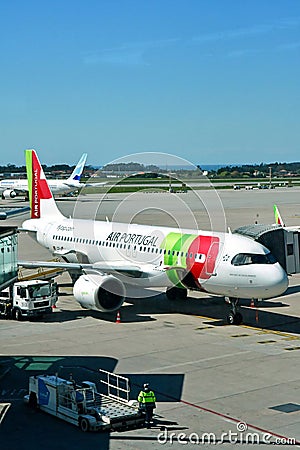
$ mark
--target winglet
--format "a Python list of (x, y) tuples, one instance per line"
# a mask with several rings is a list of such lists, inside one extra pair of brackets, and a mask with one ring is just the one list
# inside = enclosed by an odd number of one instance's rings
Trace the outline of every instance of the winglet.
[(275, 203), (273, 207), (274, 211), (275, 221), (276, 224), (281, 226), (284, 227), (285, 225), (279, 212), (279, 210), (276, 204)]
[(68, 179), (69, 180), (76, 181), (80, 181), (81, 176), (83, 172), (87, 157), (87, 153), (84, 153), (81, 157), (72, 173)]
[(31, 218), (34, 219), (44, 218), (44, 217), (61, 215), (61, 214), (57, 207), (47, 181), (42, 167), (36, 154), (35, 150), (31, 149), (29, 150), (25, 150), (25, 155), (27, 175), (29, 196), (31, 212)]

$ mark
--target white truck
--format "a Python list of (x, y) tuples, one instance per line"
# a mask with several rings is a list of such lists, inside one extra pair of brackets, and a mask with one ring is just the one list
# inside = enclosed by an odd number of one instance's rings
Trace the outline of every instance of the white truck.
[(0, 292), (0, 317), (11, 319), (21, 320), (24, 318), (31, 318), (40, 316), (52, 312), (52, 306), (55, 305), (57, 299), (56, 284), (50, 281), (40, 280), (30, 280), (28, 281), (23, 281), (14, 283)]
[[(108, 395), (97, 392), (95, 383), (86, 380), (79, 385), (72, 379), (68, 380), (61, 378), (56, 375), (38, 375), (29, 377), (29, 394), (24, 397), (24, 402), (34, 409), (38, 408), (45, 412), (64, 420), (79, 427), (83, 432), (103, 430), (118, 430), (137, 426), (145, 423), (145, 417), (144, 412), (139, 409), (138, 404), (136, 400), (129, 400), (129, 380), (125, 377), (101, 370), (99, 371), (109, 376), (107, 381), (102, 381), (108, 386)], [(110, 382), (111, 376), (115, 380), (113, 384)], [(125, 398), (122, 397), (121, 393), (125, 394)]]

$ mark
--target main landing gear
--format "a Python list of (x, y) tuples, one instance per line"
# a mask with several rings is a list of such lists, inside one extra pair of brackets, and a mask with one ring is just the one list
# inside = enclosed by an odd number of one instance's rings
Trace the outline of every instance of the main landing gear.
[(230, 313), (228, 314), (227, 319), (228, 324), (238, 325), (242, 323), (243, 319), (243, 318), (242, 314), (238, 311), (238, 307), (239, 299), (237, 298), (225, 297), (225, 301), (230, 305), (231, 309)]

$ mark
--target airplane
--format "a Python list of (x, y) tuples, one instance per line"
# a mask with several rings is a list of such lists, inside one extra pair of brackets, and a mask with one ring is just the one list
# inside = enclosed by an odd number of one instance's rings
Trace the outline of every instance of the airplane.
[(188, 289), (226, 297), (231, 309), (227, 319), (229, 324), (241, 324), (242, 316), (238, 309), (239, 298), (253, 298), (266, 299), (281, 295), (288, 286), (287, 274), (266, 247), (251, 239), (237, 234), (156, 226), (67, 218), (59, 211), (35, 150), (25, 150), (31, 210), (31, 218), (24, 221), (21, 230), (29, 233), (43, 246), (49, 249), (54, 255), (62, 257), (63, 262), (19, 261), (19, 265), (25, 267), (58, 267), (67, 269), (74, 281), (73, 292), (74, 297), (83, 308), (105, 312), (117, 311), (126, 298), (126, 287), (131, 286), (142, 288), (165, 288), (167, 299), (186, 299)]
[[(75, 191), (85, 186), (100, 186), (106, 183), (88, 184), (80, 183), (80, 179), (86, 162), (87, 156), (85, 152), (81, 157), (71, 175), (67, 179), (63, 180), (56, 180), (54, 179), (48, 180), (49, 187), (54, 195), (64, 195)], [(28, 184), (27, 179), (20, 179), (18, 180), (9, 179), (0, 181), (0, 191), (3, 190), (2, 195), (2, 199), (15, 198), (19, 194), (25, 194), (25, 196), (28, 196)]]

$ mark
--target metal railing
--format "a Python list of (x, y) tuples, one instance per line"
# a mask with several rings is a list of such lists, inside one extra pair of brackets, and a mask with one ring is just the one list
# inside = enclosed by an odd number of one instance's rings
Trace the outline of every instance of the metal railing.
[(130, 382), (128, 378), (100, 369), (99, 370), (100, 374), (103, 374), (105, 378), (104, 380), (100, 379), (100, 382), (106, 386), (107, 390), (107, 396), (114, 398), (119, 401), (125, 402), (129, 402), (130, 386)]

